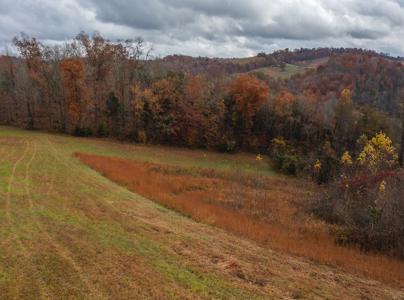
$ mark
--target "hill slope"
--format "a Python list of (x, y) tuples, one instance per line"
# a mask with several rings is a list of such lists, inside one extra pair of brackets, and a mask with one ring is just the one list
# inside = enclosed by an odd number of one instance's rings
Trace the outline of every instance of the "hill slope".
[[(240, 238), (213, 227), (198, 223), (162, 207), (115, 184), (79, 162), (71, 154), (77, 151), (147, 160), (186, 164), (200, 164), (200, 159), (190, 152), (141, 147), (41, 133), (22, 131), (0, 126), (0, 298), (84, 298), (105, 299), (120, 298), (145, 299), (149, 298), (164, 299), (248, 299), (289, 298), (404, 298), (404, 292), (386, 286), (380, 283), (342, 273), (332, 268), (318, 265), (263, 248), (248, 240)], [(241, 157), (213, 155), (212, 168), (229, 169), (233, 161)]]
[(308, 70), (314, 70), (319, 64), (327, 62), (328, 58), (318, 60), (312, 60), (299, 63), (295, 64), (285, 64), (285, 67), (283, 69), (278, 66), (273, 66), (258, 68), (251, 71), (249, 73), (258, 74), (260, 73), (273, 78), (278, 79), (286, 79), (291, 77), (297, 74), (302, 74)]

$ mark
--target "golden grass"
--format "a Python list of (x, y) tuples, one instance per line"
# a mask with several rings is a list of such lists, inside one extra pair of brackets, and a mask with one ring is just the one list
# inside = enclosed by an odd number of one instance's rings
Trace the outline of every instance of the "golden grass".
[(378, 255), (367, 255), (354, 248), (336, 246), (328, 226), (298, 212), (295, 203), (303, 199), (306, 193), (313, 192), (313, 188), (300, 180), (271, 177), (259, 177), (228, 174), (210, 170), (194, 169), (185, 169), (150, 163), (79, 153), (75, 155), (83, 162), (110, 179), (141, 195), (202, 222), (216, 226), (267, 245), (273, 249), (304, 257), (317, 262), (338, 267), (346, 271), (358, 274), (400, 287), (404, 286), (404, 262)]

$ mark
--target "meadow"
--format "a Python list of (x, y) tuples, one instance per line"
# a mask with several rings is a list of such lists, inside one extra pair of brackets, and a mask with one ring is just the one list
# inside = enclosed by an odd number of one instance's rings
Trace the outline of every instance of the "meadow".
[[(349, 264), (363, 266), (354, 268), (335, 259), (330, 252), (316, 258), (300, 252), (299, 247), (305, 241), (295, 237), (320, 237), (324, 225), (311, 222), (303, 226), (304, 216), (296, 214), (296, 205), (305, 194), (315, 192), (315, 188), (271, 171), (265, 159), (258, 163), (254, 154), (219, 154), (206, 151), (126, 144), (108, 140), (80, 138), (0, 127), (0, 299), (39, 299), (58, 298), (81, 299), (191, 299), (235, 299), (308, 298), (312, 299), (389, 298), (403, 298), (403, 264), (380, 257), (364, 256), (353, 249), (341, 250)], [(264, 211), (273, 212), (273, 218), (257, 214), (253, 208), (226, 202), (230, 195), (240, 195), (242, 200), (252, 194), (258, 199), (273, 199)], [(205, 215), (198, 218), (191, 211), (184, 215), (176, 205), (177, 199), (195, 198), (195, 203), (205, 203), (212, 220), (207, 220)], [(220, 216), (213, 207), (245, 219), (238, 230), (220, 223)], [(258, 225), (250, 233), (265, 232), (255, 236), (244, 230), (249, 223)], [(297, 225), (306, 230), (313, 228), (310, 232), (295, 231)], [(170, 204), (163, 199), (162, 195), (169, 195)], [(211, 200), (203, 199), (205, 194), (212, 194)], [(257, 182), (253, 180), (257, 176), (263, 181)], [(291, 220), (298, 220), (293, 227)], [(115, 172), (118, 164), (120, 172)]]

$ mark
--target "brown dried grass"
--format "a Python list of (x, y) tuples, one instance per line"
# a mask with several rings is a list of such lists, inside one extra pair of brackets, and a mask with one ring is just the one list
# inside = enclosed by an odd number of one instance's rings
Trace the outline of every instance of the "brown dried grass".
[(295, 203), (303, 198), (306, 193), (312, 191), (310, 187), (298, 180), (272, 177), (261, 177), (257, 179), (250, 175), (228, 174), (211, 170), (193, 169), (183, 169), (175, 167), (102, 156), (77, 153), (76, 156), (83, 162), (106, 177), (145, 197), (199, 221), (216, 226), (267, 245), (274, 249), (307, 258), (320, 263), (335, 266), (347, 271), (401, 287), (404, 287), (404, 262), (379, 255), (370, 255), (362, 253), (357, 248), (341, 247), (335, 244), (328, 226), (298, 212)]

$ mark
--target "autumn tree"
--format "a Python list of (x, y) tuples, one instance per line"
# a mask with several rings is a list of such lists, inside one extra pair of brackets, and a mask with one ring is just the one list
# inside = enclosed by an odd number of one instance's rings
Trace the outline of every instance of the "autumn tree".
[(106, 123), (103, 118), (103, 114), (106, 110), (107, 88), (108, 90), (107, 78), (110, 72), (113, 61), (114, 47), (110, 42), (102, 37), (99, 33), (95, 32), (91, 37), (82, 31), (76, 38), (85, 56), (88, 67), (87, 67), (91, 83), (92, 103), (94, 114), (94, 124), (96, 128), (101, 124)]
[(66, 93), (66, 109), (67, 113), (66, 128), (67, 132), (72, 132), (77, 129), (83, 129), (85, 126), (84, 120), (86, 116), (88, 103), (87, 100), (84, 81), (85, 75), (85, 68), (81, 60), (76, 58), (69, 58), (64, 60), (60, 63), (60, 67)]
[[(24, 34), (20, 34), (22, 35), (13, 39), (14, 44), (23, 58), (26, 64), (27, 70), (31, 82), (30, 90), (27, 95), (28, 98), (26, 102), (27, 103), (28, 121), (28, 127), (32, 128), (37, 127), (35, 123), (38, 119), (37, 114), (41, 108), (43, 109), (50, 108), (50, 102), (48, 82), (49, 75), (48, 77), (49, 68), (43, 58), (43, 45), (35, 38), (31, 38)], [(48, 113), (49, 117), (50, 113)]]
[(17, 78), (15, 76), (15, 65), (11, 56), (7, 55), (8, 56), (0, 57), (0, 90), (1, 110), (3, 114), (2, 119), (8, 124), (12, 124), (15, 122), (16, 106), (16, 82)]
[(403, 167), (404, 165), (404, 89), (403, 87), (400, 91), (401, 103), (401, 121), (402, 125), (401, 130), (401, 137), (400, 148), (398, 157), (400, 166)]
[(180, 104), (180, 108), (183, 113), (181, 117), (181, 130), (186, 140), (187, 146), (212, 147), (216, 145), (219, 137), (222, 124), (224, 111), (223, 94), (217, 87), (216, 83), (208, 80), (205, 76), (199, 75), (186, 75), (184, 83), (184, 91), (183, 100)]
[(285, 89), (283, 89), (277, 93), (270, 103), (271, 115), (270, 123), (272, 121), (272, 134), (275, 136), (281, 136), (287, 139), (292, 139), (300, 135), (301, 129), (299, 125), (299, 116), (297, 97), (292, 93)]
[(376, 173), (381, 170), (387, 170), (396, 167), (398, 162), (398, 156), (395, 148), (392, 141), (387, 135), (381, 132), (366, 142), (363, 148), (358, 157), (358, 161), (359, 165), (365, 167), (367, 172)]
[(136, 84), (132, 87), (133, 100), (132, 98), (132, 107), (134, 120), (133, 125), (133, 138), (139, 142), (144, 143), (148, 142), (151, 136), (149, 136), (152, 131), (153, 122), (152, 118), (153, 116), (152, 107), (155, 107), (155, 103), (157, 100), (153, 92), (150, 88), (142, 88), (140, 85)]
[(238, 113), (240, 114), (242, 123), (242, 134), (247, 137), (250, 134), (253, 123), (253, 118), (268, 98), (269, 94), (269, 89), (268, 85), (264, 82), (258, 79), (254, 76), (246, 74), (242, 74), (237, 76), (230, 84), (229, 89), (229, 96), (233, 99)]
[(365, 105), (358, 109), (358, 114), (356, 128), (356, 135), (359, 136), (363, 134), (369, 137), (375, 135), (381, 131), (385, 132), (386, 134), (390, 134), (390, 127), (389, 116), (385, 113), (369, 106)]
[(181, 119), (183, 115), (182, 107), (180, 103), (183, 97), (183, 77), (175, 74), (172, 74), (164, 78), (153, 82), (150, 87), (142, 88), (136, 84), (133, 88), (134, 96), (132, 107), (134, 107), (136, 129), (138, 134), (141, 132), (143, 125), (147, 135), (147, 139), (154, 142), (171, 143), (179, 143), (184, 141), (184, 137), (181, 134)]
[(205, 85), (201, 76), (195, 76), (189, 75), (185, 78), (184, 87), (184, 95), (183, 100), (180, 104), (181, 107), (181, 111), (183, 111), (181, 128), (182, 135), (184, 136), (188, 145), (193, 146), (197, 146), (201, 137), (199, 131), (205, 111), (203, 106), (204, 102), (208, 100), (207, 97), (204, 97), (205, 93), (208, 93), (207, 86)]
[(348, 147), (353, 144), (352, 141), (352, 133), (354, 128), (355, 122), (355, 112), (352, 100), (352, 95), (350, 89), (346, 88), (341, 92), (340, 97), (334, 111), (335, 113), (334, 141), (337, 151)]

